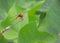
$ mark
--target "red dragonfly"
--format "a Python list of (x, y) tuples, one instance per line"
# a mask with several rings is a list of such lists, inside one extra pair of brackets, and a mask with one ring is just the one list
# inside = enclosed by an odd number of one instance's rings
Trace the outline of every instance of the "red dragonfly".
[[(13, 26), (19, 23), (21, 21), (16, 22), (18, 23), (12, 24), (9, 26), (8, 26), (4, 29), (0, 31), (0, 34), (2, 34), (8, 30)], [(19, 13), (21, 14), (18, 14), (15, 20), (18, 18), (21, 18), (23, 21), (23, 14)]]

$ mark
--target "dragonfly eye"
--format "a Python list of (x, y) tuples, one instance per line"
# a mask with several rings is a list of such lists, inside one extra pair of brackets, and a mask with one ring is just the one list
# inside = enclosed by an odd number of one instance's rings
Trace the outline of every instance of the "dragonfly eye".
[(23, 14), (18, 14), (17, 18), (18, 17), (23, 18)]

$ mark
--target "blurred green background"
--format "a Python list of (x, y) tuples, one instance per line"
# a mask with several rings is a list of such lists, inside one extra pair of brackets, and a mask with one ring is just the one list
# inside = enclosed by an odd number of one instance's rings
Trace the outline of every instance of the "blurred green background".
[[(2, 29), (5, 29), (8, 25), (9, 27), (11, 23), (15, 24), (16, 22), (21, 21), (21, 22), (18, 23), (10, 28), (11, 29), (4, 32), (5, 33), (0, 34), (0, 43), (60, 43), (60, 0), (0, 0), (0, 32), (4, 30)], [(23, 14), (23, 22), (21, 19), (21, 18), (15, 20), (16, 16), (19, 14), (23, 13), (21, 14)]]

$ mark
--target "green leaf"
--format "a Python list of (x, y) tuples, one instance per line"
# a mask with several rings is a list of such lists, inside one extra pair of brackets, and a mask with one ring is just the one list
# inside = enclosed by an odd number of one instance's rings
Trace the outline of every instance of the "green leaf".
[(35, 15), (34, 15), (37, 9), (43, 4), (44, 0), (37, 3), (37, 4), (33, 6), (28, 10), (29, 22), (31, 21), (35, 21), (36, 19)]
[(47, 29), (49, 25), (47, 19), (47, 12), (41, 11), (43, 12), (39, 12), (41, 13), (37, 16), (39, 16), (39, 21), (38, 19), (39, 23), (38, 21), (38, 27), (39, 29), (37, 30), (42, 31), (46, 31), (47, 33), (48, 29)]
[[(10, 26), (10, 24), (14, 21), (12, 21), (14, 17), (13, 17), (13, 13), (15, 17), (16, 10), (14, 6), (12, 6), (8, 13), (8, 16), (7, 17), (1, 24), (2, 29), (4, 29), (8, 26)], [(13, 30), (12, 31), (12, 27), (11, 29), (4, 33), (4, 36), (8, 39), (13, 39), (17, 37), (17, 33)], [(12, 17), (10, 17), (11, 15)], [(11, 34), (11, 32), (12, 32), (12, 33)], [(11, 38), (11, 36), (12, 36), (12, 37)]]
[[(6, 33), (4, 33), (4, 35), (7, 39), (14, 39), (14, 38), (19, 37), (17, 35), (19, 31), (23, 26), (28, 23), (28, 16), (27, 13), (24, 12), (24, 9), (21, 8), (21, 7), (19, 7), (14, 4), (9, 11), (8, 13), (8, 17), (1, 24), (2, 29), (4, 29), (5, 27), (10, 26), (11, 24), (14, 24), (14, 26), (11, 27), (11, 29), (9, 30)], [(17, 15), (20, 14), (22, 12), (23, 16), (24, 17), (22, 21), (21, 18), (18, 19), (16, 19)], [(18, 21), (19, 23), (17, 23)], [(12, 37), (11, 36), (12, 35)], [(20, 8), (20, 9), (19, 9)], [(20, 21), (20, 22), (19, 21)], [(17, 24), (16, 23), (17, 23)], [(12, 33), (11, 33), (12, 32)]]
[(0, 43), (7, 43), (7, 42), (3, 35), (0, 34)]
[(39, 31), (41, 32), (38, 31), (36, 26), (36, 22), (32, 22), (34, 23), (30, 23), (25, 26), (20, 30), (19, 35), (18, 43), (54, 43), (56, 39), (55, 40), (55, 36), (51, 34), (46, 32), (43, 32)]

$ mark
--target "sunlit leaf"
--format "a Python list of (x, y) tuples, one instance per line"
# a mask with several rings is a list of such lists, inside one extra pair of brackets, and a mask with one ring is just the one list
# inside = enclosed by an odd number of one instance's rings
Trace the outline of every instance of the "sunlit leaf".
[[(11, 24), (14, 24), (14, 26), (11, 27), (11, 29), (7, 31), (6, 33), (4, 33), (4, 36), (9, 39), (14, 39), (14, 38), (19, 37), (17, 35), (19, 31), (26, 24), (28, 23), (28, 16), (27, 13), (22, 12), (22, 10), (25, 11), (22, 8), (19, 9), (18, 7), (17, 8), (15, 4), (11, 7), (11, 9), (9, 10), (9, 12), (8, 12), (8, 17), (1, 23), (1, 26), (3, 29), (8, 26), (10, 26)], [(21, 18), (20, 19), (16, 19), (17, 15), (20, 14), (22, 12), (23, 16), (24, 17), (22, 21)], [(21, 21), (20, 23), (19, 21)], [(17, 23), (18, 21), (19, 23)], [(12, 37), (11, 37), (12, 34)], [(13, 32), (11, 33), (11, 32)], [(17, 23), (17, 24), (16, 23)], [(8, 35), (9, 34), (9, 35)]]
[(35, 22), (33, 23), (28, 24), (21, 29), (19, 33), (19, 36), (18, 43), (54, 43), (56, 39), (55, 40), (55, 36), (49, 33), (45, 32), (39, 32), (37, 29)]
[(35, 21), (36, 19), (35, 15), (34, 15), (37, 9), (43, 4), (44, 0), (37, 3), (37, 4), (33, 6), (28, 10), (29, 22), (31, 21)]

